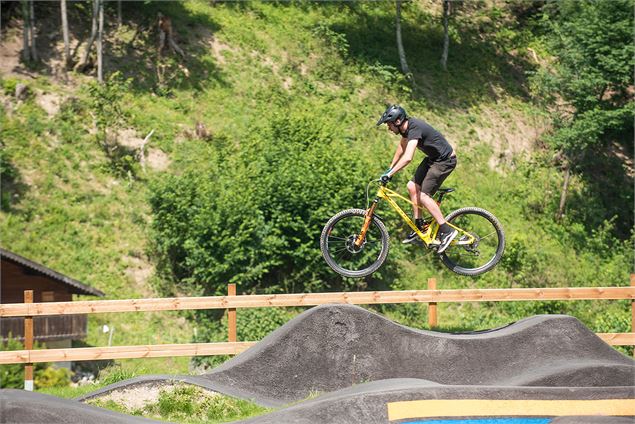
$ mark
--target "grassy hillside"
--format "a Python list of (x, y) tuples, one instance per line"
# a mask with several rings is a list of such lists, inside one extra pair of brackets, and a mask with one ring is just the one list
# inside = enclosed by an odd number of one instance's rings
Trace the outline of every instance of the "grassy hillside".
[[(483, 277), (472, 279), (451, 275), (433, 256), (396, 243), (392, 253), (400, 270), (392, 288), (423, 288), (429, 275), (438, 277), (440, 287), (526, 287), (626, 285), (632, 265), (632, 245), (626, 240), (633, 210), (609, 208), (604, 204), (632, 205), (632, 177), (621, 167), (612, 183), (622, 187), (626, 197), (607, 203), (602, 191), (576, 176), (571, 185), (571, 201), (566, 219), (560, 224), (553, 223), (562, 178), (540, 136), (549, 129), (546, 113), (531, 102), (526, 75), (549, 60), (538, 37), (519, 24), (507, 6), (467, 9), (454, 19), (447, 73), (441, 69), (442, 26), (433, 2), (404, 3), (402, 22), (405, 48), (415, 84), (411, 84), (400, 74), (394, 39), (394, 3), (230, 3), (176, 2), (124, 3), (124, 23), (120, 29), (107, 19), (106, 75), (116, 75), (106, 92), (93, 86), (93, 76), (70, 73), (67, 80), (52, 74), (52, 59), (36, 68), (3, 69), (0, 123), (2, 130), (3, 205), (0, 224), (2, 246), (106, 292), (108, 298), (147, 297), (170, 291), (192, 293), (154, 273), (158, 264), (150, 229), (153, 218), (149, 202), (153, 187), (183, 172), (218, 173), (249, 140), (257, 139), (273, 120), (294, 113), (331, 126), (343, 144), (360, 155), (355, 182), (377, 177), (390, 162), (396, 139), (373, 125), (387, 102), (400, 102), (412, 115), (422, 117), (444, 133), (459, 152), (459, 166), (445, 185), (457, 187), (444, 210), (475, 204), (494, 212), (503, 223), (509, 243), (502, 265)], [(448, 328), (481, 328), (494, 326), (537, 313), (573, 313), (596, 331), (629, 331), (628, 302), (528, 303), (524, 304), (440, 305), (441, 324)], [(203, 330), (190, 320), (172, 313), (91, 316), (88, 345), (105, 345), (108, 336), (97, 331), (102, 324), (115, 325), (114, 344), (186, 342)], [(179, 45), (187, 52), (184, 61), (168, 52), (157, 61), (154, 19), (159, 11), (171, 17)], [(138, 372), (188, 372), (188, 358), (122, 362)], [(383, 308), (385, 312), (407, 324), (420, 326), (425, 322), (424, 307)], [(88, 29), (84, 4), (74, 4), (71, 13), (85, 23), (72, 29), (75, 40), (83, 39)], [(32, 95), (22, 102), (11, 97), (16, 83), (26, 83)], [(52, 34), (57, 24), (54, 19), (42, 23), (42, 30), (59, 49), (59, 35)], [(120, 104), (120, 118), (94, 106), (110, 95), (109, 105)], [(14, 43), (21, 36), (17, 16), (3, 30)], [(108, 142), (113, 152), (100, 145), (100, 118), (109, 122)], [(139, 163), (138, 148), (150, 131), (145, 169)], [(38, 3), (42, 16), (57, 16), (57, 4)], [(211, 135), (203, 140), (195, 134), (196, 123), (202, 123)], [(250, 217), (249, 199), (238, 199), (246, 205), (237, 215)], [(414, 163), (396, 181), (403, 189)], [(223, 340), (221, 324), (206, 335)], [(394, 226), (391, 233), (397, 240), (407, 229)], [(340, 209), (364, 205), (340, 204)], [(351, 187), (362, 195), (363, 185)]]

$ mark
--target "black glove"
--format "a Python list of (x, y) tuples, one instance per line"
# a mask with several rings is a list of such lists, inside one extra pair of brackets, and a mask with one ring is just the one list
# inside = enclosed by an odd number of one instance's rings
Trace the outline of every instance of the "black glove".
[(383, 174), (380, 178), (380, 181), (384, 184), (386, 184), (393, 178), (387, 174)]

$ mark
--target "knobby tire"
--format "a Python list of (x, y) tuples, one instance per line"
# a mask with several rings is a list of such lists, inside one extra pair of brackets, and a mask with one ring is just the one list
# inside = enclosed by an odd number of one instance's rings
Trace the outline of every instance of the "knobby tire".
[[(320, 246), (323, 257), (329, 266), (335, 271), (341, 275), (346, 277), (357, 278), (368, 276), (380, 268), (386, 259), (389, 249), (389, 234), (382, 221), (374, 215), (371, 221), (369, 231), (378, 232), (380, 239), (374, 243), (380, 242), (381, 246), (376, 260), (360, 269), (349, 269), (342, 265), (343, 258), (342, 252), (334, 248), (333, 240), (331, 240), (331, 233), (339, 224), (345, 220), (352, 220), (356, 222), (361, 218), (361, 223), (367, 211), (360, 209), (347, 209), (338, 213), (327, 222), (321, 234), (320, 241)], [(354, 233), (349, 234), (343, 234), (351, 237)], [(352, 254), (349, 252), (344, 252), (344, 254)], [(353, 224), (351, 228), (357, 228)], [(357, 230), (361, 230), (361, 225)], [(337, 237), (338, 240), (343, 237)]]
[[(491, 224), (493, 232), (491, 233), (496, 235), (497, 243), (493, 256), (483, 265), (474, 268), (463, 266), (450, 258), (448, 255), (451, 253), (456, 253), (456, 249), (462, 249), (462, 247), (457, 245), (451, 246), (445, 252), (440, 255), (443, 264), (452, 271), (460, 275), (469, 276), (476, 276), (484, 273), (495, 267), (501, 259), (505, 248), (505, 235), (502, 226), (496, 217), (492, 214), (484, 209), (473, 207), (465, 207), (452, 212), (445, 219), (451, 223), (457, 219), (469, 215), (479, 216), (486, 219)], [(463, 229), (469, 232), (471, 228), (463, 228), (459, 225)]]

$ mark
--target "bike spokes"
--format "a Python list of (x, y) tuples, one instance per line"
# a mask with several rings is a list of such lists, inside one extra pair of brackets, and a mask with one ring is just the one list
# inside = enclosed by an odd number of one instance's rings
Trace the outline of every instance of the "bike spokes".
[(359, 237), (365, 223), (364, 211), (358, 210), (349, 210), (333, 218), (326, 226), (322, 235), (321, 245), (324, 256), (330, 266), (342, 275), (353, 277), (359, 277), (367, 275), (377, 269), (385, 259), (388, 246), (388, 237), (382, 224), (377, 219), (371, 219), (370, 224), (366, 224), (367, 229), (363, 239)]
[(447, 266), (454, 271), (466, 275), (477, 275), (490, 269), (500, 260), (504, 247), (504, 235), (497, 220), (489, 212), (476, 208), (468, 208), (458, 211), (447, 218), (450, 223), (460, 229), (459, 234), (444, 253), (442, 259)]

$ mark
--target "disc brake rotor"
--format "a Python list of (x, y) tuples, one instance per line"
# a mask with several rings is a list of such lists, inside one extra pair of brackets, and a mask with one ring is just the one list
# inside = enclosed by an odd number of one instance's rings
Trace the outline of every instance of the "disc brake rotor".
[(364, 242), (360, 245), (362, 246), (357, 246), (355, 243), (358, 237), (358, 235), (354, 234), (348, 237), (345, 244), (346, 245), (346, 249), (351, 253), (355, 254), (360, 252), (364, 247), (366, 243), (366, 239), (364, 239)]
[[(463, 248), (467, 251), (473, 253), (477, 255), (479, 254), (478, 247), (480, 242), (480, 238), (477, 234), (473, 233), (469, 233), (474, 239), (474, 240), (471, 244), (463, 245)], [(466, 235), (464, 235), (458, 240), (461, 241), (466, 241), (470, 238)]]

